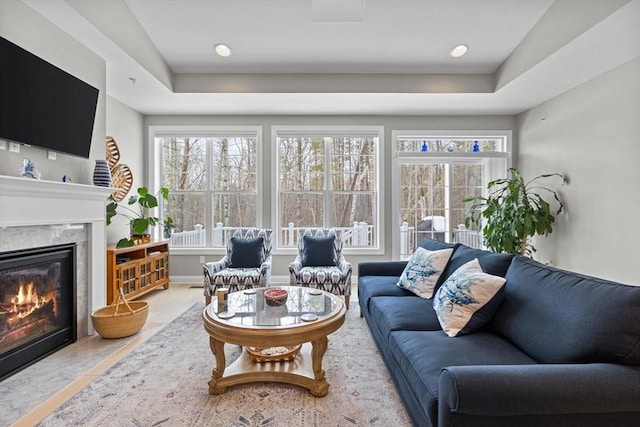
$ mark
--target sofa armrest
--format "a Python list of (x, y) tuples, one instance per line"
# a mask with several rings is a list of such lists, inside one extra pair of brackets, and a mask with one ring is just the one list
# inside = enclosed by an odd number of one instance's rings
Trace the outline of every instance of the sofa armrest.
[(407, 261), (382, 261), (378, 262), (364, 262), (358, 264), (358, 277), (369, 275), (376, 276), (400, 276), (404, 270), (407, 264)]
[(302, 267), (302, 259), (300, 255), (298, 254), (294, 260), (294, 261), (289, 264), (290, 281), (290, 285), (293, 286), (297, 285), (297, 279), (299, 276), (300, 271)]
[(345, 277), (350, 277), (352, 273), (352, 265), (350, 262), (346, 261), (345, 257), (341, 255), (338, 260), (337, 262), (337, 266), (340, 270), (342, 275), (342, 277), (347, 278)]
[(265, 279), (262, 283), (263, 286), (268, 286), (271, 282), (272, 259), (272, 255), (270, 253), (265, 259), (261, 265), (260, 268), (260, 275)]
[(228, 255), (226, 255), (218, 261), (214, 262), (208, 262), (203, 265), (204, 270), (211, 276), (215, 275), (214, 274), (227, 268), (232, 264)]
[(597, 425), (606, 425), (609, 419), (627, 420), (640, 420), (640, 367), (601, 363), (588, 364), (548, 364), (501, 366), (460, 366), (443, 368), (439, 378), (439, 406), (438, 410), (439, 426), (474, 426), (494, 423), (501, 417), (509, 417), (509, 423), (518, 423), (518, 417), (530, 421), (533, 416), (557, 420), (574, 416), (586, 416)]

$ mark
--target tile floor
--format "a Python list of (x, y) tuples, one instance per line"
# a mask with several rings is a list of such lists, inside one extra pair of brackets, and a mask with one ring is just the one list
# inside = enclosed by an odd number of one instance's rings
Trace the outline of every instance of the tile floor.
[(204, 300), (202, 288), (192, 284), (172, 284), (167, 290), (161, 289), (153, 291), (140, 299), (150, 302), (148, 319), (142, 330), (134, 336), (120, 339), (104, 339), (97, 335), (85, 337), (10, 377), (2, 381), (2, 392), (0, 396), (0, 426), (31, 426), (35, 425), (110, 367), (195, 303)]

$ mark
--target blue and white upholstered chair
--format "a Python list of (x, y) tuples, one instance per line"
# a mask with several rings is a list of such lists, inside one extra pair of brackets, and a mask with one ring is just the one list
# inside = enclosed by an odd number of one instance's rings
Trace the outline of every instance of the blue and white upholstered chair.
[(298, 232), (298, 253), (294, 261), (289, 265), (290, 279), (290, 285), (315, 288), (334, 294), (344, 296), (346, 308), (348, 309), (351, 289), (352, 264), (346, 261), (342, 253), (343, 245), (341, 230), (322, 228), (307, 228)]
[(238, 228), (231, 231), (227, 244), (227, 254), (217, 262), (210, 262), (203, 264), (204, 286), (205, 300), (208, 304), (218, 288), (228, 288), (232, 292), (259, 287), (267, 287), (270, 281), (272, 260), (271, 250), (272, 246), (272, 230), (256, 228)]

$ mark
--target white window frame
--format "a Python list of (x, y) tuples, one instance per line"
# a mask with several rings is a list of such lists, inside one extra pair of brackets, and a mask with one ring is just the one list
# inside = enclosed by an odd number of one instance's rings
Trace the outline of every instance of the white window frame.
[(285, 254), (289, 255), (297, 253), (297, 248), (291, 247), (283, 247), (282, 242), (282, 224), (280, 224), (279, 208), (280, 204), (279, 177), (279, 151), (278, 136), (300, 136), (319, 135), (328, 137), (335, 136), (373, 136), (379, 139), (375, 148), (376, 156), (376, 171), (375, 175), (376, 185), (374, 192), (376, 196), (376, 207), (373, 213), (374, 217), (374, 226), (376, 238), (374, 244), (368, 247), (343, 247), (343, 254), (384, 254), (384, 197), (382, 177), (384, 177), (383, 163), (384, 131), (384, 126), (371, 126), (367, 125), (357, 126), (303, 126), (271, 126), (272, 154), (272, 166), (274, 170), (272, 174), (272, 198), (273, 250), (274, 254)]
[[(392, 253), (393, 259), (399, 259), (401, 255), (400, 240), (400, 219), (398, 210), (400, 206), (400, 191), (394, 191), (400, 187), (400, 169), (402, 164), (413, 163), (450, 163), (454, 162), (461, 163), (478, 163), (478, 159), (489, 160), (485, 170), (484, 183), (504, 177), (512, 163), (512, 131), (508, 130), (483, 131), (421, 130), (392, 130), (392, 188), (391, 186), (393, 212), (392, 233)], [(480, 152), (430, 152), (398, 152), (398, 140), (407, 138), (419, 139), (438, 139), (442, 140), (453, 139), (481, 139), (494, 138), (503, 140), (502, 151)], [(447, 201), (451, 196), (452, 187), (447, 185), (448, 191), (444, 196)], [(450, 182), (451, 172), (448, 167), (446, 179)], [(447, 235), (451, 228), (447, 223)], [(486, 187), (482, 193), (486, 196)], [(500, 160), (494, 162), (490, 159)]]
[[(162, 148), (155, 144), (155, 139), (165, 137), (221, 137), (237, 135), (247, 136), (248, 135), (255, 136), (257, 148), (256, 175), (256, 227), (263, 227), (263, 201), (264, 195), (262, 181), (262, 171), (264, 160), (263, 155), (262, 126), (217, 126), (203, 125), (187, 126), (181, 125), (175, 126), (163, 125), (161, 126), (148, 126), (148, 169), (147, 179), (150, 189), (158, 190), (161, 186), (161, 164)], [(195, 255), (222, 254), (226, 252), (226, 248), (212, 246), (210, 241), (211, 227), (215, 226), (213, 223), (212, 206), (209, 202), (206, 209), (207, 223), (207, 245), (198, 247), (181, 247), (171, 248), (171, 252), (180, 255)]]

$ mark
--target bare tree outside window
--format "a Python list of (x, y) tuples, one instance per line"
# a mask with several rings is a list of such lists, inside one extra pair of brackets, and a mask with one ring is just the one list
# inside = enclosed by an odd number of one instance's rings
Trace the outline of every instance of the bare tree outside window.
[[(278, 137), (279, 209), (279, 222), (282, 235), (286, 236), (287, 230), (311, 227), (332, 227), (344, 229), (347, 237), (357, 233), (357, 238), (345, 240), (346, 246), (373, 246), (375, 242), (374, 224), (376, 220), (375, 213), (377, 201), (376, 162), (378, 138), (371, 136), (340, 136), (303, 135)], [(284, 239), (284, 246), (294, 246), (298, 243), (290, 239)]]
[[(423, 138), (416, 136), (396, 139), (396, 152), (404, 154), (399, 157), (399, 205), (397, 209), (400, 222), (400, 256), (405, 257), (411, 254), (421, 239), (426, 237), (443, 241), (455, 241), (478, 247), (482, 246), (476, 230), (464, 228), (464, 220), (467, 207), (463, 199), (481, 195), (487, 180), (487, 159), (496, 158), (495, 153), (505, 152), (505, 143), (503, 138)], [(502, 173), (506, 173), (506, 163), (502, 162)]]
[(165, 215), (173, 216), (176, 225), (172, 240), (172, 246), (205, 246), (207, 232), (214, 233), (216, 228), (257, 226), (257, 138), (250, 136), (232, 136), (171, 137), (157, 138), (155, 142), (162, 145), (162, 184), (170, 189), (170, 197), (164, 208)]

